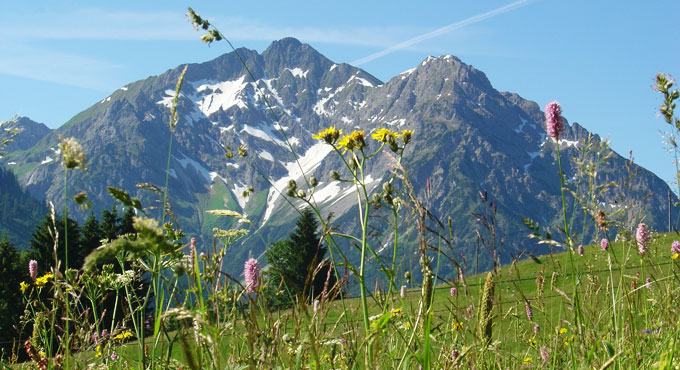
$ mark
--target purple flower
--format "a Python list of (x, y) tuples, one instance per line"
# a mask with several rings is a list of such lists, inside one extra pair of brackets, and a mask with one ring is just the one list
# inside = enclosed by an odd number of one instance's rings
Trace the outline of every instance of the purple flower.
[(525, 307), (526, 315), (529, 321), (533, 319), (533, 312), (529, 303), (530, 302), (525, 302)]
[(677, 241), (673, 241), (671, 248), (671, 254), (680, 254), (680, 242)]
[(103, 329), (101, 334), (101, 338), (103, 339), (109, 335), (109, 333), (107, 329)]
[(564, 129), (563, 121), (561, 115), (561, 107), (559, 103), (555, 101), (548, 103), (545, 107), (546, 131), (548, 135), (558, 141), (560, 132)]
[(639, 248), (639, 253), (644, 256), (648, 250), (648, 244), (651, 237), (648, 229), (646, 224), (640, 223), (637, 228), (635, 235), (636, 240)]
[(540, 349), (540, 354), (543, 361), (543, 364), (547, 363), (548, 359), (549, 359), (547, 347), (546, 346), (542, 346)]
[(29, 274), (32, 280), (35, 280), (37, 276), (38, 270), (37, 272), (38, 268), (37, 261), (35, 260), (30, 260), (29, 265)]
[(96, 332), (92, 334), (93, 342), (94, 340), (95, 345), (99, 345), (99, 339), (98, 332), (97, 334)]
[(584, 256), (584, 249), (583, 245), (579, 245), (577, 248), (577, 251), (580, 256)]
[(455, 361), (457, 360), (455, 359), (457, 359), (459, 355), (459, 351), (457, 349), (453, 349), (452, 352), (451, 357), (452, 355), (452, 360)]
[(118, 358), (118, 354), (116, 353), (112, 353), (110, 357), (112, 361), (116, 361)]
[(246, 288), (246, 293), (255, 293), (259, 285), (259, 264), (257, 260), (250, 258), (245, 262), (244, 267), (244, 273)]
[(602, 249), (605, 251), (608, 249), (609, 245), (608, 240), (605, 238), (603, 238), (600, 244)]
[(455, 296), (456, 292), (456, 287), (451, 287), (450, 291), (450, 295), (451, 297)]
[(540, 329), (540, 328), (539, 324), (535, 324), (534, 329), (534, 333), (537, 334), (539, 333)]
[(651, 285), (652, 281), (650, 277), (647, 277), (645, 281), (645, 287), (649, 289), (651, 288)]

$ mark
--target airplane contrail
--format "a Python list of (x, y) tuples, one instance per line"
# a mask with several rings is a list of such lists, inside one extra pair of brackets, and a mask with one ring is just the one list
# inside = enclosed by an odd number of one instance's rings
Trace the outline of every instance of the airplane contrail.
[(385, 49), (352, 62), (350, 64), (357, 66), (374, 60), (398, 50), (402, 49), (423, 41), (481, 21), (513, 10), (527, 5), (537, 0), (519, 0), (502, 7), (458, 21), (427, 33), (420, 35)]

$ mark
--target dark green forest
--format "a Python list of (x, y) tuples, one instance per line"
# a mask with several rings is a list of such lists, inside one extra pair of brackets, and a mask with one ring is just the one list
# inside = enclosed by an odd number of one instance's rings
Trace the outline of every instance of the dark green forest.
[(21, 187), (13, 172), (0, 166), (0, 235), (6, 235), (7, 238), (17, 249), (24, 250), (29, 247), (30, 235), (34, 228), (48, 212), (46, 204), (34, 198)]

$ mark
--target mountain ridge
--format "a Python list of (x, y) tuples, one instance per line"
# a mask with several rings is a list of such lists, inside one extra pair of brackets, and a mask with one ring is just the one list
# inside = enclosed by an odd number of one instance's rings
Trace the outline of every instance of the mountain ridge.
[[(202, 213), (209, 208), (229, 208), (248, 214), (258, 230), (233, 252), (233, 269), (249, 255), (259, 256), (266, 245), (286, 235), (296, 212), (285, 206), (285, 186), (291, 177), (301, 182), (302, 174), (290, 150), (291, 146), (308, 176), (316, 176), (320, 182), (315, 191), (324, 216), (332, 212), (349, 232), (358, 225), (351, 218), (354, 197), (349, 186), (331, 181), (329, 171), (342, 169), (342, 163), (331, 151), (329, 146), (312, 139), (311, 135), (332, 124), (346, 132), (359, 128), (368, 132), (379, 127), (415, 130), (414, 141), (406, 150), (405, 161), (421, 198), (430, 200), (433, 212), (443, 220), (453, 214), (456, 237), (466, 258), (471, 258), (475, 224), (469, 213), (483, 209), (476, 193), (486, 190), (498, 206), (503, 235), (511, 245), (501, 258), (507, 262), (513, 254), (535, 245), (525, 239), (521, 216), (529, 216), (547, 226), (558, 224), (555, 210), (560, 207), (555, 153), (544, 132), (540, 106), (514, 93), (496, 91), (484, 73), (453, 56), (429, 57), (415, 67), (384, 82), (351, 65), (334, 63), (307, 45), (289, 37), (273, 43), (261, 53), (241, 48), (204, 63), (189, 64), (178, 104), (179, 123), (173, 134), (169, 193), (178, 217), (190, 235), (199, 235), (208, 244), (210, 229), (217, 226), (225, 228), (236, 225)], [(26, 153), (10, 152), (5, 163), (14, 162), (21, 181), (32, 194), (45, 195), (58, 204), (63, 197), (63, 182), (56, 157), (46, 163), (46, 157), (55, 157), (58, 135), (76, 137), (83, 146), (91, 170), (86, 173), (74, 172), (69, 179), (71, 189), (85, 190), (98, 208), (107, 208), (113, 203), (104, 186), (116, 186), (131, 192), (150, 207), (158, 198), (135, 187), (135, 181), (164, 185), (169, 136), (169, 106), (182, 65), (161, 74), (127, 84), (39, 140)], [(656, 193), (646, 201), (649, 208), (662, 210), (649, 215), (650, 225), (662, 226), (667, 185), (654, 175), (644, 171), (640, 187)], [(390, 159), (381, 155), (368, 164), (369, 191), (375, 191), (389, 175)], [(577, 140), (586, 138), (589, 132), (576, 123), (567, 126), (560, 143), (568, 157), (578, 153)], [(601, 173), (610, 179), (621, 179), (626, 160), (616, 154), (612, 168)], [(247, 163), (225, 158), (226, 146), (234, 149), (242, 144), (248, 147)], [(257, 80), (252, 82), (241, 63), (241, 56)], [(280, 121), (275, 122), (265, 103), (265, 96)], [(245, 199), (240, 194), (251, 185), (255, 192)], [(574, 170), (567, 164), (565, 172)]]

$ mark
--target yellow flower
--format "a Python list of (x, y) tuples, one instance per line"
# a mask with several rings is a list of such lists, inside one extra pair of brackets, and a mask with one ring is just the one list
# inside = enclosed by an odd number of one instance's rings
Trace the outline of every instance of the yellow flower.
[(452, 326), (452, 328), (454, 331), (458, 330), (462, 330), (463, 327), (462, 322), (454, 322)]
[(527, 364), (531, 363), (533, 359), (530, 357), (525, 357), (523, 360), (523, 364)]
[(353, 150), (354, 146), (349, 135), (345, 135), (338, 141), (337, 145), (338, 143), (339, 148), (343, 148), (344, 150), (343, 154), (348, 150)]
[(559, 331), (559, 334), (562, 335), (567, 333), (569, 331), (565, 328), (561, 328)]
[(350, 135), (350, 140), (352, 141), (355, 148), (360, 150), (366, 146), (364, 134), (364, 131), (354, 130)]
[(402, 311), (401, 308), (396, 308), (391, 311), (391, 317), (395, 317), (398, 316), (401, 312)]
[(404, 142), (404, 144), (407, 144), (411, 141), (412, 135), (414, 131), (412, 130), (408, 130), (404, 129), (399, 136), (401, 137)]
[(311, 136), (315, 139), (318, 139), (323, 140), (327, 143), (332, 145), (333, 144), (337, 141), (339, 137), (342, 133), (342, 129), (337, 129), (333, 126), (331, 126), (321, 131), (316, 135)]
[(131, 332), (130, 331), (126, 331), (118, 334), (112, 338), (115, 340), (119, 340), (128, 339), (132, 337), (133, 336)]
[(534, 338), (532, 338), (528, 339), (528, 341), (529, 345), (533, 346), (536, 345), (537, 342), (536, 341)]
[(35, 285), (39, 287), (41, 287), (45, 286), (47, 282), (48, 282), (54, 278), (54, 275), (51, 273), (46, 273), (46, 274), (40, 277), (35, 280)]
[(411, 325), (410, 322), (407, 321), (403, 323), (402, 326), (405, 329), (409, 329)]
[(679, 256), (680, 258), (680, 254), (678, 253), (676, 253), (672, 255), (671, 258), (672, 259), (678, 259)]
[(102, 354), (101, 349), (101, 345), (97, 345), (95, 349), (96, 351), (95, 357), (101, 357)]
[(394, 141), (397, 135), (389, 129), (385, 128), (379, 128), (381, 129), (377, 129), (372, 135), (372, 138), (376, 140), (377, 141), (385, 143)]

